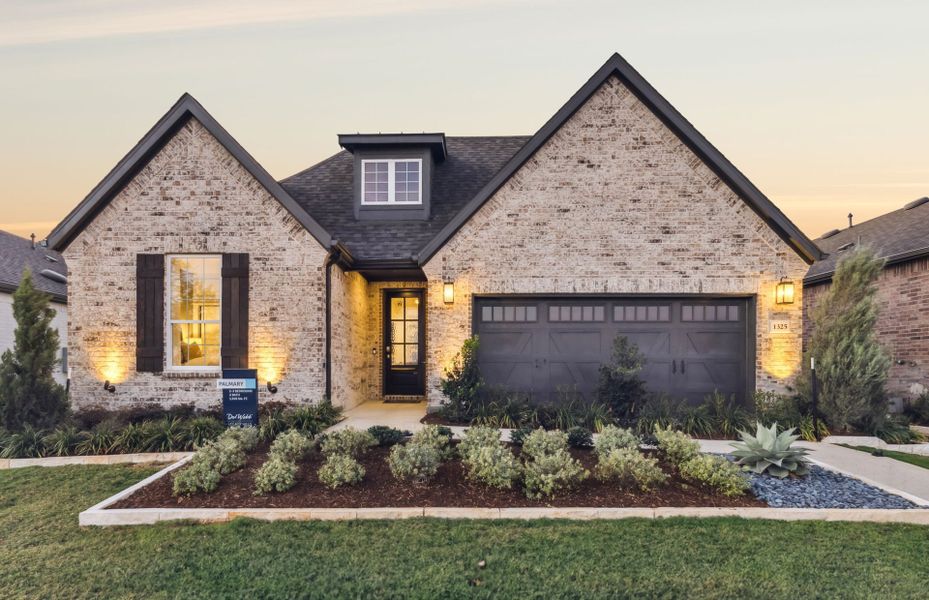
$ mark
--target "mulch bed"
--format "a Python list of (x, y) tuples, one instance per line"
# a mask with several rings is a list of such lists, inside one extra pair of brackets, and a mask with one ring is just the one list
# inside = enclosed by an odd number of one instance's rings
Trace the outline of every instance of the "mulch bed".
[[(343, 486), (331, 491), (320, 483), (316, 474), (324, 459), (317, 451), (302, 463), (296, 486), (287, 492), (255, 497), (252, 492), (254, 474), (266, 458), (266, 448), (261, 448), (250, 454), (245, 468), (224, 477), (214, 493), (175, 498), (172, 494), (172, 476), (168, 475), (145, 487), (109, 508), (360, 508), (383, 507), (677, 507), (763, 507), (768, 505), (748, 493), (741, 497), (727, 498), (706, 487), (685, 482), (669, 464), (661, 462), (662, 468), (671, 475), (665, 485), (650, 493), (624, 490), (615, 483), (601, 482), (591, 476), (576, 489), (545, 501), (528, 500), (519, 485), (510, 490), (500, 490), (467, 480), (461, 461), (453, 460), (442, 465), (434, 481), (421, 485), (398, 481), (392, 476), (386, 461), (389, 449), (377, 447), (360, 459), (366, 470), (364, 481), (356, 487)], [(592, 473), (597, 458), (591, 450), (572, 450), (572, 454)]]

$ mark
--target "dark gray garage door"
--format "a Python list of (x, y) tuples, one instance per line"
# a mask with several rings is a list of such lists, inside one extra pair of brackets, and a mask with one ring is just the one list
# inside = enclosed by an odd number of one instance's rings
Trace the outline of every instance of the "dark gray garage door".
[(479, 366), (488, 384), (530, 394), (534, 402), (557, 402), (563, 391), (576, 392), (586, 399), (596, 398), (599, 365), (609, 361), (614, 337), (623, 335), (636, 344), (646, 360), (643, 376), (650, 391), (667, 393), (673, 397), (697, 401), (715, 390), (744, 399), (754, 372), (747, 343), (751, 319), (748, 300), (735, 298), (608, 298), (481, 298), (475, 300), (474, 329), (481, 339), (478, 355)]

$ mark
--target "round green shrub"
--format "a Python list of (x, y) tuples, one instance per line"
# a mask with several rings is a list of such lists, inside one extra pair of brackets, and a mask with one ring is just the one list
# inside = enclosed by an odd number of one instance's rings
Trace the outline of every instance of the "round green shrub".
[(389, 447), (402, 442), (405, 436), (404, 432), (396, 428), (380, 425), (376, 425), (368, 428), (368, 432), (377, 440), (379, 446), (384, 447)]
[(334, 454), (329, 456), (318, 471), (319, 480), (327, 487), (334, 489), (342, 485), (354, 485), (359, 483), (363, 480), (365, 473), (364, 467), (354, 458), (348, 455), (342, 454)]
[(542, 428), (538, 428), (531, 433), (524, 439), (522, 447), (522, 453), (530, 458), (535, 459), (550, 455), (567, 450), (568, 437), (566, 433), (557, 430), (551, 431), (546, 431)]
[(498, 442), (492, 445), (476, 446), (467, 453), (463, 461), (467, 471), (468, 478), (485, 484), (492, 487), (510, 489), (515, 481), (519, 479), (522, 472), (521, 464), (509, 449)]
[(568, 445), (573, 448), (590, 448), (593, 444), (593, 437), (591, 431), (586, 428), (578, 426), (574, 426), (567, 431), (568, 441)]
[(665, 482), (668, 476), (660, 468), (656, 459), (646, 457), (639, 450), (632, 448), (615, 448), (604, 454), (600, 454), (595, 469), (595, 476), (602, 481), (615, 481), (625, 486), (633, 485), (646, 492)]
[(255, 495), (263, 495), (273, 491), (282, 492), (289, 490), (296, 484), (296, 476), (298, 469), (296, 464), (277, 455), (269, 455), (269, 457), (256, 473), (254, 481), (255, 486), (254, 491)]
[(601, 456), (609, 453), (614, 450), (628, 448), (637, 450), (641, 441), (639, 437), (630, 430), (618, 427), (614, 425), (608, 425), (602, 429), (594, 442), (594, 447), (597, 454)]
[(348, 426), (347, 428), (326, 434), (321, 438), (320, 447), (323, 453), (327, 456), (335, 454), (342, 454), (354, 457), (360, 456), (367, 452), (370, 448), (378, 445), (377, 439), (368, 431), (360, 431)]
[(730, 496), (742, 495), (749, 486), (747, 478), (742, 475), (738, 466), (721, 456), (702, 454), (686, 460), (678, 466), (681, 476), (688, 480), (705, 484), (720, 491), (723, 495)]
[(391, 450), (388, 459), (388, 464), (393, 475), (398, 479), (423, 483), (433, 478), (436, 474), (441, 461), (441, 451), (434, 447), (424, 444), (411, 442), (406, 444), (396, 445)]
[(571, 489), (589, 476), (589, 472), (570, 456), (566, 449), (559, 449), (551, 453), (539, 454), (524, 464), (524, 483), (526, 496), (533, 499), (553, 496), (560, 491)]
[(462, 457), (467, 458), (471, 452), (477, 449), (485, 447), (494, 447), (500, 445), (500, 430), (489, 426), (473, 426), (465, 430), (463, 437), (458, 446), (458, 451)]
[(191, 464), (174, 475), (172, 486), (173, 495), (177, 496), (184, 495), (188, 496), (201, 491), (209, 493), (216, 490), (222, 475), (216, 470), (210, 467), (209, 463), (201, 462)]
[(312, 439), (301, 431), (292, 429), (279, 434), (271, 445), (269, 453), (291, 462), (297, 462), (301, 460), (308, 454), (312, 447)]
[(700, 444), (685, 434), (681, 432), (673, 430), (670, 427), (666, 428), (655, 427), (655, 435), (659, 451), (664, 454), (671, 463), (678, 466), (683, 463), (700, 455)]

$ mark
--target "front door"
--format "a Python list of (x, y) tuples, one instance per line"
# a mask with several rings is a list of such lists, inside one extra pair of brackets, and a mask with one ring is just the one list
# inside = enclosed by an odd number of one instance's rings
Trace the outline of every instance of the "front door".
[(387, 290), (384, 297), (384, 395), (421, 395), (425, 394), (424, 361), (424, 303), (422, 290)]

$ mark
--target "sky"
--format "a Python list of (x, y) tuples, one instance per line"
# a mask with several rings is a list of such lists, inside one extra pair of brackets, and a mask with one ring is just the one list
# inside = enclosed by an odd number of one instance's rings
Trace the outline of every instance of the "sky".
[(849, 211), (857, 222), (891, 211), (929, 192), (929, 1), (758, 1), (492, 0), (261, 0), (0, 0), (0, 229), (42, 238), (92, 189), (184, 92), (190, 92), (275, 178), (282, 179), (338, 151), (337, 134), (361, 131), (442, 131), (449, 135), (533, 134), (615, 51), (621, 54), (810, 237), (847, 225)]

